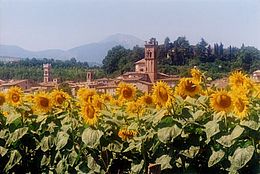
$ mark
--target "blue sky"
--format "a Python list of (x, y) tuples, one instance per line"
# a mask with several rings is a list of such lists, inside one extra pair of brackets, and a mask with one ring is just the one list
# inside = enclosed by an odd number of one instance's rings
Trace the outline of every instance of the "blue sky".
[(202, 37), (209, 43), (223, 42), (225, 46), (233, 45), (239, 47), (243, 44), (254, 46), (260, 49), (260, 0), (0, 0), (0, 44), (17, 45), (29, 50), (60, 49), (67, 49), (84, 44), (93, 42), (97, 42), (113, 34), (120, 33), (133, 35), (143, 40), (147, 40), (151, 37), (156, 37), (161, 44), (167, 35), (172, 41), (179, 36), (186, 36), (192, 45), (198, 43)]

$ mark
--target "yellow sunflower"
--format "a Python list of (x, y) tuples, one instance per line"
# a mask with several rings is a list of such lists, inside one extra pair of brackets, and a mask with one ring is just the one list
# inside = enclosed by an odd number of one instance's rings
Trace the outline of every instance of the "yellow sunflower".
[(110, 102), (112, 105), (120, 107), (123, 106), (124, 102), (122, 100), (118, 99), (116, 99), (112, 98), (111, 102)]
[(175, 90), (175, 93), (178, 95), (183, 97), (184, 99), (187, 96), (193, 97), (194, 96), (197, 94), (199, 94), (201, 90), (201, 87), (198, 82), (193, 80), (194, 79), (188, 78), (182, 78), (179, 83)]
[(23, 93), (21, 89), (21, 88), (14, 86), (16, 87), (12, 87), (8, 90), (7, 94), (7, 98), (6, 98), (8, 103), (14, 106), (17, 106), (21, 104), (22, 103), (22, 99)]
[(235, 95), (234, 97), (233, 95), (234, 103), (233, 101), (234, 105), (234, 111), (235, 115), (239, 117), (241, 119), (242, 119), (248, 115), (249, 110), (248, 108), (249, 104), (249, 100), (247, 96), (245, 95)]
[(94, 125), (98, 120), (97, 114), (98, 114), (96, 110), (93, 105), (92, 105), (89, 103), (85, 103), (85, 104), (81, 106), (81, 114), (85, 122), (89, 125)]
[(105, 93), (101, 95), (101, 99), (104, 103), (108, 103), (112, 101), (113, 97), (109, 94), (107, 93)]
[(226, 91), (224, 90), (219, 90), (221, 91), (217, 91), (211, 95), (210, 101), (210, 105), (216, 112), (229, 113), (231, 110), (232, 112), (233, 107), (233, 103), (231, 95)]
[(253, 90), (252, 96), (255, 98), (256, 98), (260, 99), (260, 85), (255, 85), (254, 89)]
[(130, 100), (134, 99), (136, 92), (136, 87), (135, 87), (131, 84), (124, 83), (120, 83), (117, 88), (116, 92), (119, 97), (119, 99)]
[(233, 90), (234, 89), (243, 88), (246, 90), (250, 90), (252, 87), (253, 83), (252, 83), (250, 78), (246, 75), (244, 74), (240, 71), (236, 71), (232, 73), (229, 77), (229, 84)]
[(1, 92), (0, 93), (0, 106), (1, 106), (5, 103), (6, 99), (5, 98), (5, 94)]
[(98, 110), (99, 110), (103, 109), (104, 105), (99, 95), (94, 95), (92, 101), (92, 103), (95, 109)]
[(137, 133), (135, 130), (121, 129), (120, 131), (119, 129), (118, 136), (124, 141), (125, 141), (134, 137)]
[(5, 110), (2, 114), (6, 117), (8, 117), (10, 113), (6, 111)]
[(157, 105), (157, 106), (161, 107), (168, 106), (171, 102), (173, 98), (173, 95), (172, 90), (165, 82), (159, 81), (161, 82), (157, 82), (153, 87), (153, 91), (152, 96), (154, 101)]
[(127, 104), (126, 110), (127, 112), (130, 116), (134, 116), (136, 115), (138, 116), (142, 115), (142, 107), (141, 103), (133, 101), (128, 103)]
[(67, 101), (70, 97), (67, 93), (59, 90), (55, 90), (51, 92), (51, 97), (53, 101), (53, 104), (57, 106), (61, 106), (65, 101)]
[(77, 97), (79, 98), (80, 102), (86, 103), (87, 102), (91, 102), (92, 98), (96, 93), (97, 92), (93, 89), (85, 88), (80, 88), (77, 93)]
[(138, 102), (145, 106), (149, 107), (153, 107), (155, 104), (152, 96), (147, 93), (145, 94), (138, 99)]
[(205, 90), (201, 91), (201, 95), (208, 96), (209, 96), (214, 93), (215, 93), (215, 90), (210, 87), (207, 87)]
[(190, 71), (192, 76), (192, 79), (196, 82), (200, 83), (202, 78), (202, 74), (198, 69), (194, 68), (193, 67)]
[(28, 103), (33, 103), (34, 101), (34, 95), (32, 94), (25, 94), (23, 98), (24, 101)]
[(34, 111), (37, 113), (46, 113), (50, 111), (51, 111), (53, 104), (49, 94), (48, 94), (45, 92), (39, 92), (39, 93), (35, 95), (34, 100)]

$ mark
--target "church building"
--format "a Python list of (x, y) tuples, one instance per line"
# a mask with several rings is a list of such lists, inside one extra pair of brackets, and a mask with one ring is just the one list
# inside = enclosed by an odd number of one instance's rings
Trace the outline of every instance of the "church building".
[(130, 83), (137, 87), (137, 89), (141, 90), (143, 92), (150, 92), (154, 83), (158, 81), (163, 81), (167, 83), (168, 85), (173, 86), (176, 84), (179, 79), (179, 77), (175, 75), (169, 75), (162, 73), (158, 72), (157, 67), (157, 61), (158, 43), (155, 38), (151, 38), (149, 42), (145, 42), (145, 57), (139, 61), (135, 62), (135, 71), (133, 72), (127, 72), (120, 76), (114, 79), (100, 79), (92, 80), (94, 79), (89, 80), (89, 76), (90, 72), (87, 73), (88, 78), (87, 83), (88, 87), (92, 88), (96, 88), (99, 92), (102, 92), (115, 93), (116, 88), (119, 83), (121, 82)]

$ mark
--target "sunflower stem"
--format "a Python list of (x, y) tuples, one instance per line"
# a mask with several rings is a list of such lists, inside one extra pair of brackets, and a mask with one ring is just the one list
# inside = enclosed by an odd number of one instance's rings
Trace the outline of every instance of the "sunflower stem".
[(224, 121), (226, 128), (228, 127), (227, 122), (227, 114), (225, 114), (224, 117)]

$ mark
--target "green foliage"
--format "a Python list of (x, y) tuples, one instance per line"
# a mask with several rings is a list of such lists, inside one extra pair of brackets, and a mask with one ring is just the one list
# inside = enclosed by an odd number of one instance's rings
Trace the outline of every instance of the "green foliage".
[(125, 49), (124, 47), (120, 46), (116, 46), (109, 50), (106, 57), (104, 58), (103, 63), (103, 67), (102, 67), (104, 71), (107, 75), (119, 75), (125, 72), (130, 71), (134, 71), (134, 63), (139, 60), (143, 58), (144, 58), (144, 49), (137, 46), (134, 47), (133, 50)]
[(104, 74), (101, 69), (102, 68), (96, 67), (89, 68), (89, 67), (87, 62), (77, 62), (75, 58), (73, 58), (70, 60), (63, 61), (59, 60), (49, 59), (36, 59), (34, 58), (30, 59), (26, 58), (28, 59), (21, 59), (20, 61), (14, 62), (0, 62), (0, 79), (6, 80), (11, 79), (30, 79), (38, 82), (42, 81), (43, 77), (43, 64), (47, 63), (51, 63), (52, 67), (52, 77), (55, 78), (59, 78), (64, 81), (69, 80), (85, 81), (86, 79), (86, 70), (89, 69), (93, 70), (95, 73), (95, 78), (99, 78), (104, 76)]
[[(146, 173), (149, 163), (161, 164), (162, 173), (183, 173), (187, 172), (198, 173), (242, 173), (246, 170), (251, 171), (258, 170), (260, 142), (259, 130), (260, 120), (259, 99), (254, 101), (250, 114), (247, 119), (243, 120), (236, 119), (230, 115), (225, 119), (207, 108), (209, 97), (201, 96), (197, 98), (188, 97), (184, 99), (176, 96), (176, 104), (167, 110), (160, 110), (152, 109), (141, 117), (131, 117), (125, 112), (125, 108), (107, 104), (106, 109), (102, 110), (96, 125), (90, 127), (85, 124), (79, 113), (79, 109), (72, 100), (71, 106), (61, 109), (57, 108), (47, 115), (40, 115), (28, 114), (29, 110), (25, 107), (14, 108), (8, 105), (2, 105), (0, 115), (0, 171), (7, 173), (50, 173), (112, 173)], [(136, 131), (133, 138), (121, 139), (117, 133), (123, 128)], [(6, 118), (2, 112), (7, 110), (11, 113)]]
[[(174, 42), (170, 42), (170, 38), (166, 37), (163, 45), (159, 45), (157, 53), (158, 67), (158, 71), (168, 74), (176, 74), (181, 76), (185, 76), (189, 73), (187, 70), (196, 66), (200, 69), (207, 72), (207, 75), (215, 79), (223, 77), (227, 74), (233, 70), (237, 69), (241, 69), (245, 72), (250, 73), (260, 68), (260, 51), (253, 47), (245, 47), (238, 48), (230, 46), (226, 49), (222, 43), (215, 43), (213, 47), (206, 42), (202, 37), (201, 41), (195, 45), (190, 45), (188, 40), (184, 37), (178, 37)], [(109, 51), (107, 55), (103, 61), (103, 69), (107, 75), (116, 76), (128, 71), (134, 71), (134, 62), (144, 58), (144, 49), (139, 47), (134, 47), (133, 50), (128, 50), (120, 46), (116, 46)]]

